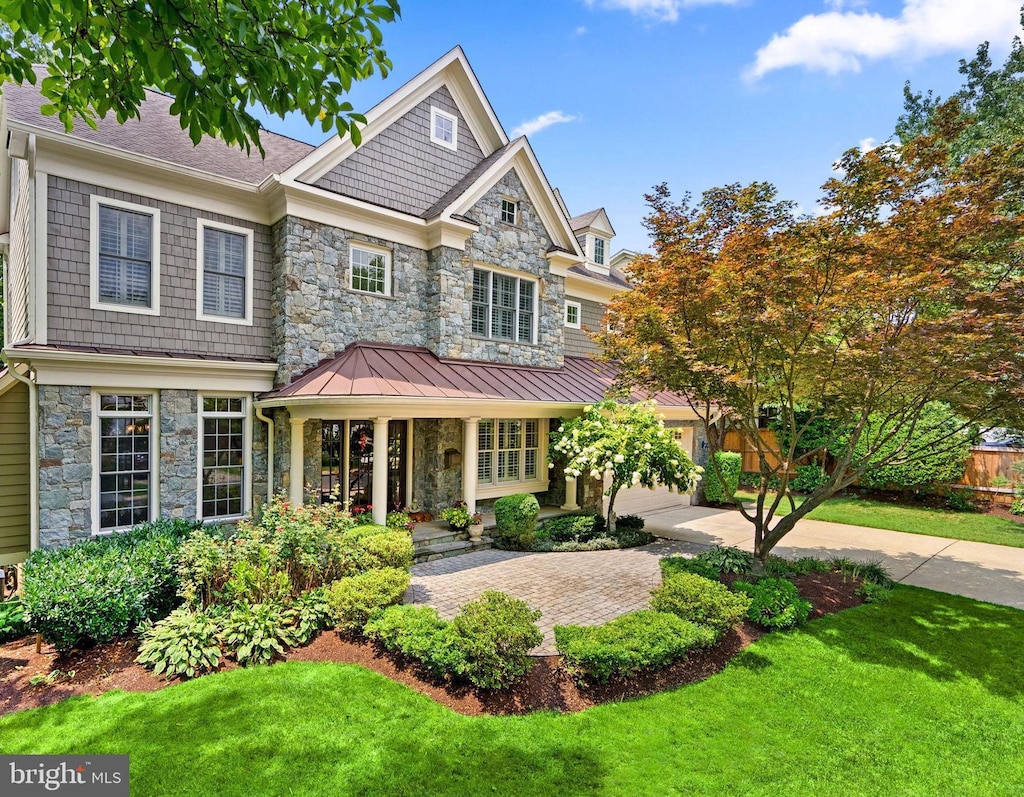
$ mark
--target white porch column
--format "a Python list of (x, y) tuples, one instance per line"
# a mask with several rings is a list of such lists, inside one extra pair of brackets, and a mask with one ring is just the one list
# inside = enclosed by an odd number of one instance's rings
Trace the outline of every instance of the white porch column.
[(304, 501), (304, 432), (305, 419), (292, 417), (290, 421), (290, 474), (289, 497), (293, 506), (301, 506)]
[(382, 526), (386, 524), (388, 493), (387, 489), (388, 469), (388, 446), (389, 436), (388, 431), (389, 417), (379, 417), (373, 419), (373, 451), (372, 474), (372, 515), (374, 523)]
[(577, 478), (565, 476), (566, 490), (566, 498), (565, 502), (560, 508), (567, 511), (575, 511), (580, 508), (577, 499)]
[(463, 428), (462, 486), (462, 500), (466, 503), (468, 512), (472, 514), (476, 514), (476, 497), (478, 478), (478, 433), (479, 417), (462, 418)]

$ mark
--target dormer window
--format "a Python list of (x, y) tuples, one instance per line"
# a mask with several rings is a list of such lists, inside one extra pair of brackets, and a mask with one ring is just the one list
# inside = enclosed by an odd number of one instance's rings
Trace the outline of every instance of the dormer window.
[(605, 244), (605, 240), (596, 236), (594, 239), (594, 245), (593, 260), (595, 264), (602, 265), (606, 265)]
[(503, 198), (501, 201), (500, 217), (502, 222), (514, 225), (517, 223), (518, 211), (518, 204), (513, 200)]
[(431, 141), (452, 150), (457, 150), (458, 118), (453, 115), (432, 106), (431, 111)]

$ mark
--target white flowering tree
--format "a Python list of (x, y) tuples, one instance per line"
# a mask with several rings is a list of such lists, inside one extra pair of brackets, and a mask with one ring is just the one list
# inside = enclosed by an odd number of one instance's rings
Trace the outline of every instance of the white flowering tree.
[(605, 493), (609, 498), (607, 522), (610, 532), (615, 530), (614, 504), (617, 493), (624, 487), (640, 485), (652, 489), (661, 484), (687, 493), (694, 489), (703, 470), (694, 464), (665, 427), (654, 402), (622, 404), (611, 399), (587, 407), (581, 416), (563, 421), (551, 439), (552, 458), (563, 464), (566, 477), (578, 477), (589, 475), (598, 480), (610, 475), (611, 482)]

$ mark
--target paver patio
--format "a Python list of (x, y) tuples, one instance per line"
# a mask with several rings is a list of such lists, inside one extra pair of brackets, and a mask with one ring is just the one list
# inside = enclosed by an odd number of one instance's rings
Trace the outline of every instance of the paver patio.
[(412, 579), (406, 601), (434, 606), (444, 618), (453, 618), (461, 605), (478, 597), (486, 590), (498, 590), (525, 601), (533, 608), (543, 613), (537, 624), (544, 636), (544, 642), (532, 651), (534, 655), (555, 655), (553, 626), (565, 624), (597, 625), (628, 612), (647, 607), (650, 591), (661, 582), (658, 560), (663, 556), (685, 552), (696, 553), (706, 547), (683, 542), (661, 541), (638, 549), (569, 553), (527, 553), (487, 550), (415, 565), (412, 570)]

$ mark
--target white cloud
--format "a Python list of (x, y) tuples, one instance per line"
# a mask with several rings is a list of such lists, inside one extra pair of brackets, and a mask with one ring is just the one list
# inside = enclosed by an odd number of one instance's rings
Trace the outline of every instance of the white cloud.
[(559, 110), (547, 112), (529, 120), (523, 122), (511, 132), (514, 138), (524, 135), (528, 136), (533, 135), (552, 125), (577, 121), (580, 117), (573, 115), (568, 115)]
[(678, 20), (680, 10), (686, 8), (705, 5), (733, 5), (738, 0), (583, 0), (589, 8), (596, 6), (612, 10), (625, 10), (635, 15), (649, 18), (657, 22), (674, 22)]
[(747, 79), (756, 80), (774, 70), (797, 66), (837, 74), (844, 71), (859, 72), (863, 62), (898, 56), (918, 59), (945, 52), (972, 49), (982, 41), (989, 40), (999, 46), (1008, 44), (1012, 34), (1020, 32), (1020, 0), (905, 0), (900, 16), (890, 17), (864, 11), (841, 10), (852, 4), (840, 2), (830, 3), (835, 10), (804, 16), (761, 48), (746, 73)]
[(585, 35), (587, 31), (586, 27), (581, 25), (575, 28), (574, 33), (575, 35), (580, 36)]
[(862, 154), (866, 154), (877, 147), (875, 138), (871, 137), (867, 137), (858, 141), (858, 146)]

